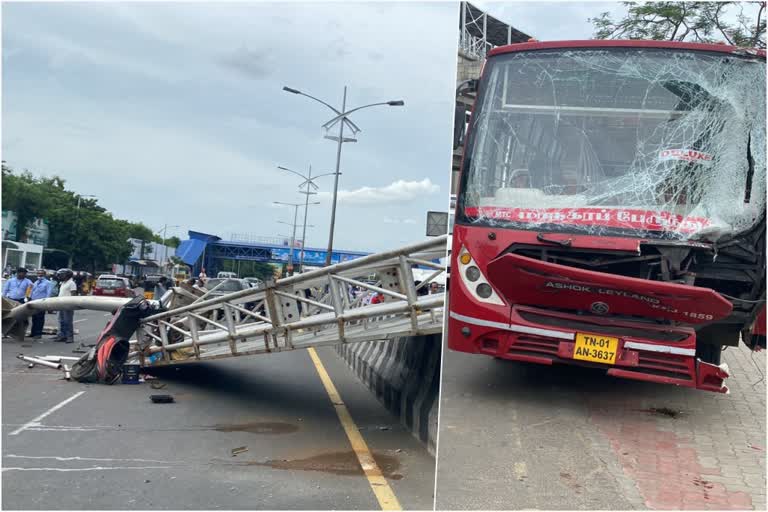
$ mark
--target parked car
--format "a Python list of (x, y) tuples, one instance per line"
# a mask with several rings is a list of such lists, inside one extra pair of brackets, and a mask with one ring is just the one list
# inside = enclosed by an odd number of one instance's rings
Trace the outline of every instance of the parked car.
[(99, 276), (93, 289), (93, 296), (100, 296), (133, 297), (134, 295), (130, 282), (127, 278), (109, 274), (103, 274)]
[[(221, 283), (221, 286), (207, 296), (209, 298), (214, 298), (242, 290), (251, 289), (252, 287), (245, 279), (227, 278), (211, 278), (206, 281), (205, 286), (206, 290), (212, 290)], [(253, 310), (256, 304), (255, 302), (249, 302), (242, 305), (249, 310)]]
[(260, 279), (255, 277), (245, 277), (244, 279), (251, 287), (256, 288), (260, 288), (264, 286), (264, 282)]
[(205, 286), (206, 290), (212, 290), (220, 284), (222, 285), (209, 295), (209, 297), (214, 297), (231, 293), (233, 292), (251, 288), (251, 286), (245, 279), (229, 278), (211, 278), (206, 281)]
[(222, 272), (218, 272), (217, 277), (218, 278), (238, 278), (237, 274), (234, 272), (220, 271)]

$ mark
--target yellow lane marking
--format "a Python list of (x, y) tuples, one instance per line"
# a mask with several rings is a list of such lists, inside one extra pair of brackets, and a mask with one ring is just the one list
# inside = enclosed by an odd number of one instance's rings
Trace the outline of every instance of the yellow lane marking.
[(525, 462), (515, 462), (514, 465), (514, 473), (517, 480), (522, 481), (527, 478), (528, 474), (527, 473), (527, 466)]
[(314, 348), (307, 349), (328, 395), (333, 405), (350, 443), (367, 478), (373, 492), (377, 499), (382, 510), (403, 510), (395, 495), (381, 471), (340, 396)]

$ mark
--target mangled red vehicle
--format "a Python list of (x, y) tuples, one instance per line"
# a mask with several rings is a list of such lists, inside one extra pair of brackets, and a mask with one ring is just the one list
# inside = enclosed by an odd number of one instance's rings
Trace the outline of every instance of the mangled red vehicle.
[(615, 376), (724, 392), (728, 369), (721, 361), (722, 347), (744, 343), (754, 351), (765, 347), (766, 191), (765, 52), (727, 46), (653, 41), (569, 41), (510, 45), (493, 50), (486, 61), (465, 143), (451, 255), (448, 346), (455, 350), (548, 365), (566, 363), (601, 368)]

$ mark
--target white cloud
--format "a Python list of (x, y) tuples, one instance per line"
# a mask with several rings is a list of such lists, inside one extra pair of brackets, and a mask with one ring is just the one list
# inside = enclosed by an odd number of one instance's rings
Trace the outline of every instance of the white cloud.
[(385, 217), (382, 219), (385, 224), (416, 224), (416, 220), (411, 218), (400, 219), (398, 218)]
[[(427, 195), (437, 194), (441, 188), (432, 182), (428, 177), (420, 181), (414, 181), (398, 180), (388, 185), (381, 187), (372, 187), (364, 186), (354, 190), (338, 190), (338, 201), (343, 204), (368, 206), (395, 203), (402, 203), (412, 201)], [(324, 192), (319, 195), (322, 200), (330, 199), (332, 193)]]

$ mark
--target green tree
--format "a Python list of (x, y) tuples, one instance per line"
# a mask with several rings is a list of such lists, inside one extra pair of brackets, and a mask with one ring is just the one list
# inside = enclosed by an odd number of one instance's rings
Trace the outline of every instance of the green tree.
[(165, 240), (165, 244), (169, 246), (170, 247), (176, 248), (181, 244), (181, 240), (176, 236), (171, 236), (173, 237), (170, 237)]
[[(595, 29), (594, 37), (598, 39), (644, 39), (712, 43), (723, 42), (734, 46), (762, 48), (766, 48), (766, 38), (765, 2), (693, 2), (672, 1), (668, 2), (621, 2), (628, 10), (621, 20), (614, 20), (608, 12), (602, 12), (598, 18), (589, 18)], [(753, 15), (745, 14), (745, 10), (758, 11)], [(726, 21), (728, 17), (733, 17), (735, 22)]]
[(46, 209), (46, 199), (36, 182), (32, 174), (26, 171), (20, 175), (13, 174), (13, 170), (2, 162), (2, 203), (4, 209), (14, 211), (17, 219), (17, 227), (16, 231), (17, 241), (26, 242), (26, 228), (34, 218), (42, 217)]
[[(65, 254), (70, 258), (74, 267), (93, 271), (110, 263), (124, 261), (129, 256), (132, 249), (127, 240), (135, 233), (146, 234), (143, 230), (132, 223), (116, 219), (93, 199), (79, 197), (75, 192), (66, 189), (64, 180), (59, 177), (36, 177), (27, 171), (18, 174), (3, 162), (2, 171), (2, 194), (3, 208), (15, 211), (18, 218), (18, 234), (21, 239), (29, 222), (36, 217), (46, 219), (49, 227), (48, 253), (58, 256), (46, 259), (60, 266), (62, 259), (60, 255)], [(152, 231), (145, 227), (151, 237)]]

